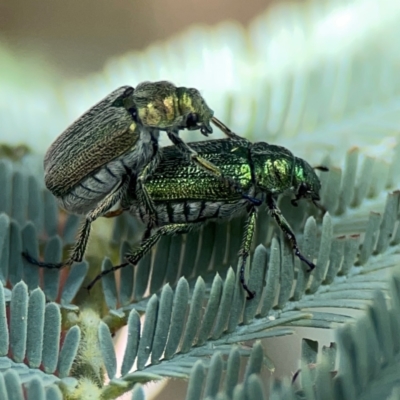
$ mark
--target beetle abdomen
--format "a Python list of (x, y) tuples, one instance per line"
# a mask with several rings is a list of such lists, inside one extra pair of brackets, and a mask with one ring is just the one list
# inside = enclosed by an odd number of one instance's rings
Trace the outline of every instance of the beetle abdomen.
[(69, 212), (79, 214), (85, 214), (95, 208), (97, 204), (109, 194), (121, 181), (122, 177), (126, 172), (124, 168), (125, 160), (129, 162), (129, 157), (130, 153), (127, 154), (120, 157), (116, 160), (114, 160), (103, 166), (91, 175), (84, 178), (83, 180), (73, 187), (67, 195), (58, 198), (59, 205)]
[(102, 166), (85, 177), (74, 186), (70, 190), (66, 195), (57, 197), (60, 206), (69, 212), (79, 214), (85, 214), (95, 208), (97, 204), (109, 194), (121, 181), (124, 176), (128, 174), (137, 175), (143, 168), (153, 157), (157, 149), (151, 142), (154, 135), (154, 142), (157, 143), (158, 135), (157, 131), (150, 132), (143, 128), (140, 138), (131, 151), (126, 153)]
[[(177, 201), (155, 202), (156, 218), (156, 226), (159, 227), (170, 224), (179, 223), (193, 223), (211, 220), (228, 220), (241, 214), (246, 211), (248, 204), (247, 200), (240, 199), (240, 200), (228, 202), (224, 201), (208, 201), (204, 200), (200, 201), (187, 200)], [(129, 209), (134, 213), (146, 224), (148, 223), (148, 214), (143, 206), (140, 206), (136, 203)]]

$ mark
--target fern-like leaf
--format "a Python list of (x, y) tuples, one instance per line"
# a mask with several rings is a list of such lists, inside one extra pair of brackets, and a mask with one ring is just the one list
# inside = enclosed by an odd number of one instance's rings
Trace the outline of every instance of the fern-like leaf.
[[(59, 307), (53, 302), (46, 305), (44, 293), (38, 287), (29, 296), (26, 283), (21, 282), (16, 284), (11, 293), (11, 300), (7, 306), (4, 294), (4, 289), (0, 285), (0, 372), (4, 373), (0, 379), (0, 393), (16, 393), (4, 398), (23, 399), (22, 394), (25, 389), (37, 394), (37, 399), (52, 398), (61, 400), (61, 394), (58, 388), (68, 391), (73, 389), (77, 381), (69, 377), (70, 371), (76, 356), (80, 340), (80, 329), (76, 326), (72, 327), (61, 340), (61, 315)], [(44, 397), (44, 389), (48, 393), (52, 393), (51, 397)]]

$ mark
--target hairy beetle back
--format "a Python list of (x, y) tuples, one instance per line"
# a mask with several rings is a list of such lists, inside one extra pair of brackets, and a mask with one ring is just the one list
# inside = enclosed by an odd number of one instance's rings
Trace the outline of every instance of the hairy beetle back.
[(123, 95), (128, 87), (121, 87), (108, 96), (83, 115), (56, 139), (47, 152), (44, 159), (45, 181), (47, 187), (56, 197), (61, 197), (68, 193), (71, 189), (90, 173), (134, 147), (139, 138), (140, 134), (129, 112), (123, 107), (118, 107), (114, 105), (116, 99)]

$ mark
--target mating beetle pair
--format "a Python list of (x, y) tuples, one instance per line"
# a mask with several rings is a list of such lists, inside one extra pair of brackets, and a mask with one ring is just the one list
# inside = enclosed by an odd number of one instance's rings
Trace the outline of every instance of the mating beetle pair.
[[(249, 298), (254, 296), (244, 281), (244, 266), (249, 253), (255, 226), (256, 207), (265, 201), (272, 215), (290, 242), (296, 255), (312, 269), (315, 265), (302, 255), (297, 246), (295, 235), (275, 204), (275, 200), (278, 195), (289, 190), (295, 193), (297, 199), (308, 198), (314, 202), (319, 199), (320, 182), (313, 169), (304, 160), (297, 158), (287, 149), (261, 142), (253, 144), (232, 132), (216, 118), (197, 90), (177, 87), (168, 82), (144, 82), (135, 89), (128, 87), (119, 88), (92, 108), (73, 124), (52, 144), (45, 157), (45, 184), (67, 211), (87, 215), (71, 256), (67, 262), (60, 264), (47, 264), (35, 261), (25, 254), (30, 261), (40, 266), (58, 268), (82, 260), (89, 236), (91, 222), (100, 216), (111, 216), (125, 209), (141, 218), (147, 227), (139, 249), (126, 257), (128, 262), (100, 274), (89, 284), (89, 288), (105, 274), (129, 264), (136, 264), (154, 245), (162, 235), (186, 233), (213, 219), (228, 219), (246, 211), (248, 215), (241, 249), (242, 263), (240, 278)], [(181, 129), (200, 129), (205, 136), (212, 132), (210, 121), (223, 130), (228, 139), (186, 144), (177, 136)], [(159, 130), (165, 130), (174, 145), (162, 149), (158, 148)]]
[[(189, 155), (193, 162), (224, 180), (234, 190), (241, 190), (229, 177), (222, 177), (220, 171), (210, 162), (199, 157), (179, 136), (179, 131), (186, 128), (190, 130), (198, 129), (206, 136), (212, 132), (211, 120), (224, 129), (223, 124), (213, 117), (213, 112), (196, 89), (179, 87), (165, 81), (151, 83), (147, 82), (139, 84), (136, 89), (125, 85), (114, 91), (84, 114), (56, 139), (47, 152), (44, 159), (45, 181), (46, 186), (56, 197), (60, 205), (69, 212), (84, 215), (85, 220), (70, 258), (64, 263), (55, 265), (36, 263), (41, 266), (59, 268), (82, 260), (85, 252), (92, 222), (101, 216), (112, 216), (118, 214), (118, 204), (127, 190), (131, 176), (137, 178), (138, 195), (146, 206), (149, 215), (154, 215), (154, 208), (151, 200), (142, 184), (157, 166), (160, 158), (158, 139), (160, 130), (166, 131), (170, 139), (179, 150)], [(226, 136), (236, 136), (225, 128)], [(30, 262), (35, 261), (28, 257)]]

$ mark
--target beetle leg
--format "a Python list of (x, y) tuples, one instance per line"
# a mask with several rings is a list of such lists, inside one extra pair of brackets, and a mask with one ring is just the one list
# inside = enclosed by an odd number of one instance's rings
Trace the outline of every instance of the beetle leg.
[(60, 263), (47, 263), (36, 260), (26, 252), (22, 253), (23, 257), (29, 262), (40, 267), (51, 269), (60, 269), (71, 265), (75, 262), (81, 262), (84, 256), (90, 234), (91, 224), (96, 219), (104, 214), (118, 202), (126, 191), (129, 183), (129, 179), (127, 176), (114, 191), (109, 194), (100, 202), (96, 208), (87, 214), (78, 234), (78, 237), (72, 250), (71, 255), (67, 261)]
[(151, 235), (152, 230), (152, 226), (150, 225), (149, 224), (146, 228), (146, 229), (141, 239), (141, 243), (145, 242)]
[(249, 255), (252, 242), (254, 234), (256, 221), (256, 208), (251, 206), (245, 226), (241, 249), (240, 250), (239, 255), (241, 258), (241, 263), (240, 270), (239, 274), (240, 282), (243, 288), (247, 293), (247, 299), (249, 300), (255, 297), (255, 292), (250, 290), (245, 280), (245, 272), (246, 262)]
[(83, 258), (86, 250), (91, 228), (91, 221), (86, 218), (80, 228), (77, 239), (70, 255), (70, 258), (65, 262), (65, 266), (69, 266), (73, 264), (73, 262), (80, 262)]
[(129, 177), (127, 176), (122, 179), (122, 180), (119, 186), (114, 191), (110, 193), (99, 203), (95, 209), (91, 211), (86, 215), (86, 219), (90, 222), (94, 221), (101, 216), (105, 214), (116, 204), (120, 201), (127, 190), (129, 185)]
[(148, 224), (150, 227), (154, 227), (156, 222), (156, 215), (157, 215), (154, 203), (145, 186), (146, 179), (153, 173), (157, 167), (160, 161), (161, 157), (161, 151), (158, 151), (148, 164), (142, 170), (137, 179), (136, 190), (136, 195), (140, 202), (145, 208), (149, 219)]
[(189, 224), (183, 223), (181, 224), (172, 224), (166, 225), (156, 230), (154, 234), (144, 239), (137, 250), (130, 254), (126, 254), (125, 257), (129, 264), (136, 265), (143, 256), (147, 254), (150, 250), (158, 241), (162, 236), (169, 235), (184, 234), (201, 227), (204, 223), (193, 223)]
[(201, 168), (220, 178), (222, 175), (220, 169), (213, 164), (202, 157), (195, 151), (186, 143), (179, 137), (178, 133), (171, 131), (167, 131), (168, 136), (171, 141), (181, 152), (185, 154), (189, 154), (190, 158)]
[(160, 228), (152, 235), (146, 238), (146, 233), (148, 233), (150, 228), (148, 227), (140, 245), (137, 249), (131, 253), (126, 254), (125, 258), (127, 259), (127, 262), (113, 267), (100, 273), (91, 281), (87, 287), (87, 290), (91, 290), (95, 283), (103, 277), (109, 273), (114, 272), (120, 269), (129, 265), (136, 265), (153, 247), (160, 239), (163, 236), (167, 235), (184, 234), (201, 227), (204, 223), (192, 223), (190, 224), (172, 224), (164, 226)]
[(257, 206), (261, 206), (262, 204), (262, 200), (260, 200), (254, 197), (252, 197), (246, 194), (242, 194), (242, 198), (246, 199), (247, 200), (253, 204), (251, 205)]
[(277, 206), (272, 196), (268, 196), (266, 200), (269, 210), (272, 216), (282, 231), (285, 235), (292, 247), (296, 256), (302, 261), (307, 264), (309, 268), (307, 272), (311, 272), (315, 268), (315, 264), (302, 255), (298, 247), (297, 241), (295, 235), (292, 230), (289, 224), (286, 220)]
[(129, 182), (129, 177), (125, 177), (121, 182), (117, 189), (109, 194), (98, 204), (96, 208), (87, 214), (79, 233), (78, 238), (76, 242), (70, 257), (65, 264), (70, 265), (74, 262), (80, 262), (83, 258), (87, 247), (87, 243), (90, 235), (91, 223), (104, 214), (120, 201), (122, 197), (127, 190)]

